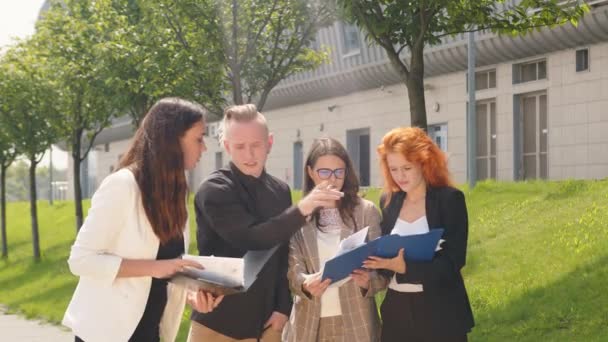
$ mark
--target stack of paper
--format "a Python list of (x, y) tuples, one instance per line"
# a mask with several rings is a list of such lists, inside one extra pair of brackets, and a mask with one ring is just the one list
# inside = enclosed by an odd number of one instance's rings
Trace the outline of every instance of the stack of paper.
[(195, 261), (202, 265), (204, 269), (199, 269), (188, 267), (183, 271), (171, 278), (171, 282), (188, 288), (194, 290), (200, 289), (211, 292), (216, 295), (228, 295), (246, 292), (253, 284), (266, 263), (276, 251), (277, 247), (271, 249), (260, 251), (249, 251), (242, 258), (184, 255), (182, 258)]

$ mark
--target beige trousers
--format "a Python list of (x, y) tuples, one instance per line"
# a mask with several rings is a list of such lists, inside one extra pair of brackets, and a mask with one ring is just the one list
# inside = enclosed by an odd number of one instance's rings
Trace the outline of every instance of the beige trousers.
[[(237, 340), (217, 332), (195, 321), (191, 321), (191, 325), (188, 342), (234, 342), (238, 341), (243, 342), (257, 342), (257, 339), (253, 338), (243, 339)], [(262, 342), (281, 342), (281, 332), (278, 332), (269, 327), (264, 332), (260, 340)]]

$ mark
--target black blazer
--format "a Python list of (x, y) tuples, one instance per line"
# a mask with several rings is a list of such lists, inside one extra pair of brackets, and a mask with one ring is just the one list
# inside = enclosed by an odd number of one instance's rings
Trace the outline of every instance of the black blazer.
[[(450, 187), (428, 187), (426, 197), (426, 216), (430, 229), (444, 228), (442, 249), (436, 252), (432, 262), (407, 262), (406, 274), (397, 274), (396, 279), (398, 283), (415, 283), (423, 285), (425, 298), (428, 302), (433, 319), (433, 325), (449, 334), (460, 334), (469, 332), (474, 325), (474, 321), (472, 311), (461, 274), (461, 269), (465, 266), (468, 231), (468, 221), (467, 210), (464, 195), (460, 190)], [(394, 227), (407, 194), (401, 191), (392, 194), (389, 204), (385, 207), (386, 195), (379, 200), (383, 215), (381, 226), (383, 236), (389, 234)], [(393, 272), (383, 272), (385, 276), (392, 277)]]

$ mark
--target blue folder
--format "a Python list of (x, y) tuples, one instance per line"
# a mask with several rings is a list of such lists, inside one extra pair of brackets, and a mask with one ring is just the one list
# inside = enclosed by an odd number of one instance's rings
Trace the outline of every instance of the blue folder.
[(378, 256), (384, 258), (392, 258), (396, 256), (401, 248), (404, 248), (404, 256), (407, 261), (429, 261), (433, 258), (438, 243), (444, 231), (441, 227), (436, 229), (432, 229), (427, 233), (414, 235), (404, 236), (393, 234), (380, 237), (356, 248), (327, 261), (323, 270), (322, 281), (329, 278), (333, 282), (339, 281), (349, 276), (353, 270), (361, 268), (364, 261), (371, 256)]

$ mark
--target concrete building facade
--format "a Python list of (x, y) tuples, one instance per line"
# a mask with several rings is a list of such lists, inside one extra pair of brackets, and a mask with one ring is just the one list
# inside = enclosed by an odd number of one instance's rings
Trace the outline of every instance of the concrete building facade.
[[(608, 1), (593, 1), (591, 10), (576, 27), (569, 25), (513, 37), (481, 32), (476, 35), (477, 55), (476, 83), (477, 119), (477, 173), (479, 179), (492, 178), (499, 180), (556, 179), (576, 178), (593, 179), (608, 177), (608, 39)], [(381, 48), (367, 43), (357, 28), (340, 22), (320, 30), (315, 45), (330, 47), (330, 60), (316, 70), (295, 75), (283, 81), (273, 90), (264, 109), (275, 141), (268, 163), (268, 172), (284, 180), (294, 188), (301, 188), (305, 154), (316, 137), (331, 136), (344, 143), (355, 163), (364, 186), (381, 186), (381, 181), (375, 149), (383, 136), (389, 129), (410, 124), (408, 96), (405, 86), (401, 83)], [(459, 183), (466, 181), (466, 122), (467, 112), (466, 35), (444, 38), (440, 45), (427, 48), (425, 54), (425, 93), (430, 134), (449, 157), (449, 166), (455, 181)], [(122, 123), (103, 132), (98, 138), (94, 176), (97, 183), (113, 170), (114, 165), (127, 146), (132, 132)], [(209, 123), (207, 139), (208, 150), (189, 177), (193, 189), (212, 171), (228, 162), (228, 157), (216, 140), (217, 123)]]

